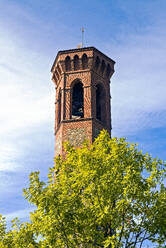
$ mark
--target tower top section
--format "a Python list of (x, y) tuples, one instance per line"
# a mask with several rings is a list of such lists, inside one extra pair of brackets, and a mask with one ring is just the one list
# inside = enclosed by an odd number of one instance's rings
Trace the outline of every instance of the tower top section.
[(83, 48), (71, 49), (67, 50), (59, 51), (52, 66), (51, 71), (53, 74), (53, 78), (52, 78), (55, 84), (57, 85), (61, 75), (64, 73), (69, 73), (77, 71), (82, 71), (89, 70), (94, 71), (98, 74), (104, 78), (110, 79), (110, 78), (114, 72), (114, 67), (115, 61), (114, 61), (94, 47), (85, 47)]
[(64, 150), (63, 148), (64, 142), (68, 141), (72, 145), (79, 148), (83, 143), (86, 138), (92, 143), (102, 129), (106, 129), (111, 135), (111, 106), (110, 83), (110, 79), (114, 71), (114, 66), (115, 62), (107, 56), (92, 46), (82, 48), (59, 51), (51, 69), (52, 75), (52, 79), (56, 87), (55, 106), (55, 155), (63, 154)]

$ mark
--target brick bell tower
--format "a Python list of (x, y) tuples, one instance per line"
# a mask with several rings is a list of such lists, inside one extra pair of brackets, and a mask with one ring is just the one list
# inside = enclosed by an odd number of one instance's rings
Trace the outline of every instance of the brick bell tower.
[(59, 51), (57, 55), (51, 70), (52, 74), (52, 79), (55, 84), (56, 88), (55, 115), (55, 156), (63, 153), (63, 143), (67, 141), (76, 147), (80, 147), (84, 140), (87, 139), (92, 143), (102, 129), (106, 129), (111, 135), (111, 117), (110, 94), (110, 79), (114, 71), (114, 66), (115, 62), (94, 47), (87, 47), (83, 48)]

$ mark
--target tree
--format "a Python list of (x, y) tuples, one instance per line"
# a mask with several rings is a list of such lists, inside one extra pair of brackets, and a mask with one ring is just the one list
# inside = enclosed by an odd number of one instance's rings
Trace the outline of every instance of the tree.
[[(20, 224), (15, 221), (13, 230), (5, 231), (5, 224), (3, 219), (1, 219), (0, 230), (0, 247), (17, 247), (21, 248), (28, 247), (58, 248), (87, 247), (110, 247), (114, 248), (149, 247), (147, 242), (155, 243), (155, 247), (165, 247), (166, 243), (166, 188), (164, 185), (164, 179), (166, 175), (165, 165), (163, 161), (156, 159), (152, 159), (150, 155), (144, 154), (138, 150), (136, 145), (127, 143), (124, 139), (111, 138), (106, 131), (102, 131), (98, 138), (90, 146), (86, 141), (83, 145), (81, 149), (76, 149), (68, 144), (66, 147), (66, 153), (65, 158), (59, 157), (55, 157), (55, 168), (50, 169), (48, 184), (39, 180), (39, 172), (32, 173), (30, 176), (30, 184), (28, 188), (24, 190), (25, 197), (28, 201), (36, 206), (36, 210), (30, 214), (30, 223), (26, 223)], [(15, 246), (6, 245), (9, 240)]]

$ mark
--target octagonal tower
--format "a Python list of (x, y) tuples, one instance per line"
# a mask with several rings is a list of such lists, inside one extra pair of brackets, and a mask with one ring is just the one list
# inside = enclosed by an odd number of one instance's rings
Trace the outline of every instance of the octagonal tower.
[(73, 49), (69, 50), (59, 51), (57, 55), (51, 70), (52, 74), (52, 79), (55, 84), (56, 88), (55, 115), (55, 157), (59, 154), (63, 154), (63, 144), (66, 140), (76, 147), (80, 147), (84, 140), (87, 139), (92, 143), (102, 129), (106, 129), (111, 135), (111, 124), (110, 79), (114, 72), (114, 66), (115, 62), (95, 48), (93, 47), (87, 47), (85, 48)]

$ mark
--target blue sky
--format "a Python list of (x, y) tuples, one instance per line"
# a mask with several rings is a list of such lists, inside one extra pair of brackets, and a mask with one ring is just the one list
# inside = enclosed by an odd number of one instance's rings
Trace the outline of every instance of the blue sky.
[(81, 26), (85, 27), (85, 46), (94, 46), (116, 61), (115, 72), (111, 83), (112, 105), (113, 136), (126, 137), (128, 141), (138, 143), (140, 148), (145, 152), (151, 153), (153, 157), (157, 156), (166, 161), (166, 85), (165, 81), (166, 75), (166, 58), (165, 54), (166, 48), (166, 21), (165, 17), (166, 5), (165, 0), (113, 0), (80, 1), (50, 0), (45, 1), (33, 0), (0, 0), (0, 132), (0, 213), (6, 215), (8, 221), (17, 216), (24, 220), (31, 208), (22, 196), (22, 189), (28, 185), (28, 176), (31, 171), (41, 170), (41, 179), (46, 178), (49, 167), (53, 167), (54, 145), (54, 102), (55, 90), (51, 78), (50, 70), (58, 50), (76, 48), (81, 41)]

